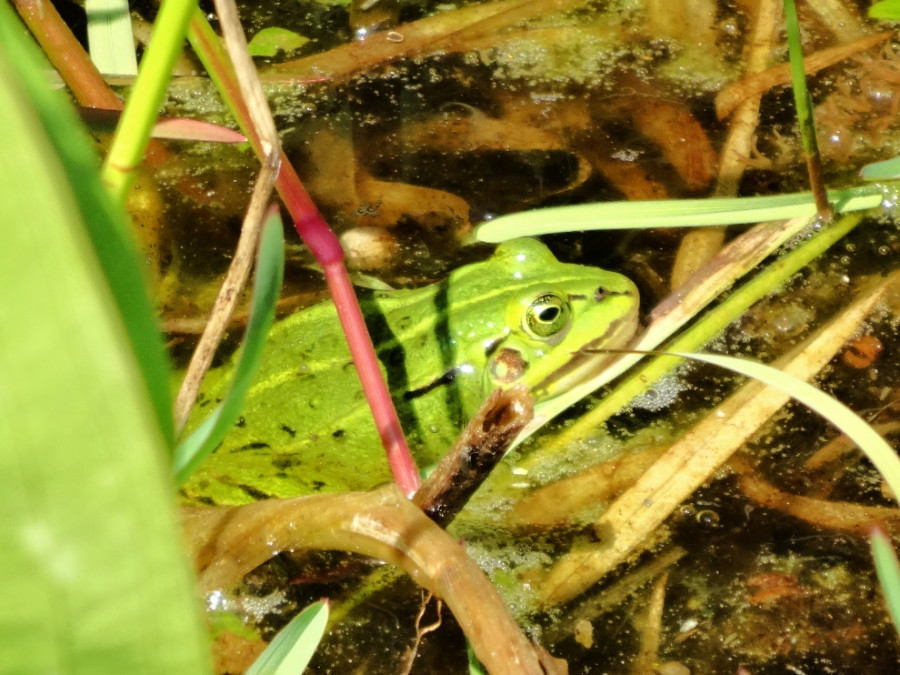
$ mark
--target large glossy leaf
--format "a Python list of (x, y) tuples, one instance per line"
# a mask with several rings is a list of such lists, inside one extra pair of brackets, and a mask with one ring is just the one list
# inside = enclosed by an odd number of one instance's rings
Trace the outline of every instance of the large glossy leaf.
[[(69, 109), (58, 113), (66, 101), (52, 97), (37, 108), (21, 80), (36, 76), (36, 67), (11, 46), (25, 34), (7, 29), (0, 44), (0, 221), (3, 235), (0, 247), (0, 598), (0, 673), (182, 674), (208, 672), (208, 647), (193, 589), (193, 579), (182, 553), (164, 435), (115, 299), (87, 230), (86, 219), (101, 228), (109, 225), (109, 211), (85, 213), (72, 185), (73, 172), (81, 183), (96, 181), (96, 162)], [(52, 137), (81, 138), (80, 150), (60, 153)], [(7, 3), (1, 3), (0, 24), (18, 27)], [(121, 242), (121, 229), (105, 235)], [(133, 253), (119, 262), (131, 265)]]
[[(70, 169), (66, 179), (82, 212), (90, 215), (83, 223), (111, 289), (139, 363), (161, 427), (171, 444), (174, 438), (167, 364), (141, 272), (141, 265), (133, 245), (133, 239), (121, 214), (114, 206), (96, 178), (100, 160), (92, 151), (92, 143), (78, 125), (74, 111), (68, 106), (60, 106), (59, 93), (50, 90), (44, 70), (26, 65), (40, 60), (40, 54), (32, 43), (24, 38), (24, 28), (15, 18), (9, 6), (4, 2), (0, 7), (0, 45), (27, 97), (35, 103), (32, 111), (60, 158)], [(4, 142), (12, 139), (9, 129), (0, 128)], [(34, 194), (42, 195), (42, 186), (33, 186)], [(8, 164), (4, 168), (15, 172), (16, 164)], [(3, 149), (11, 153), (16, 148), (14, 144)]]

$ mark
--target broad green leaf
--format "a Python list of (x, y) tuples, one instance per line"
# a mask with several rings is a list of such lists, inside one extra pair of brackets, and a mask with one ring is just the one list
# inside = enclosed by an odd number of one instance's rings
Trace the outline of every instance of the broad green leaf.
[(180, 443), (175, 453), (174, 469), (178, 483), (186, 481), (200, 463), (222, 440), (227, 432), (238, 419), (247, 392), (257, 371), (268, 331), (274, 319), (275, 307), (282, 281), (284, 265), (283, 246), (283, 228), (277, 208), (271, 210), (264, 227), (260, 242), (250, 316), (241, 357), (235, 371), (233, 382), (225, 398), (199, 427)]
[(871, 5), (868, 12), (869, 18), (889, 20), (900, 20), (900, 0), (882, 0)]
[(854, 442), (877, 468), (897, 499), (900, 500), (900, 459), (890, 446), (869, 424), (841, 402), (812, 385), (772, 367), (753, 361), (733, 357), (700, 353), (677, 353), (673, 355), (714, 364), (753, 378), (784, 392), (822, 416)]
[[(196, 603), (193, 578), (182, 552), (165, 439), (114, 294), (94, 245), (93, 234), (101, 233), (123, 246), (124, 223), (112, 229), (108, 218), (115, 210), (84, 211), (80, 198), (86, 192), (102, 195), (96, 176), (96, 159), (88, 152), (75, 152), (76, 142), (60, 153), (59, 137), (83, 138), (67, 101), (46, 91), (36, 99), (23, 81), (40, 82), (41, 75), (23, 43), (25, 34), (6, 2), (0, 5), (0, 120), (5, 136), (0, 148), (0, 217), (4, 234), (0, 255), (0, 591), (1, 674), (59, 673), (191, 675), (210, 671), (208, 641)], [(117, 264), (134, 265), (134, 251)], [(123, 278), (139, 278), (133, 269)], [(97, 233), (88, 233), (87, 218)]]
[(298, 675), (303, 672), (317, 649), (328, 623), (329, 611), (328, 602), (320, 601), (306, 608), (281, 630), (257, 659), (245, 675)]
[[(69, 105), (61, 105), (59, 95), (49, 90), (43, 68), (27, 64), (46, 63), (35, 46), (24, 38), (26, 32), (7, 3), (0, 3), (0, 44), (16, 70), (18, 78), (27, 94), (35, 103), (35, 113), (56, 151), (66, 164), (78, 168), (69, 174), (68, 181), (81, 213), (91, 214), (84, 224), (104, 273), (108, 279), (116, 303), (135, 353), (161, 427), (170, 447), (175, 446), (167, 359), (142, 274), (142, 266), (136, 253), (132, 235), (122, 211), (114, 206), (97, 180), (98, 160), (94, 143), (80, 125), (74, 112)], [(4, 129), (4, 143), (9, 132)]]

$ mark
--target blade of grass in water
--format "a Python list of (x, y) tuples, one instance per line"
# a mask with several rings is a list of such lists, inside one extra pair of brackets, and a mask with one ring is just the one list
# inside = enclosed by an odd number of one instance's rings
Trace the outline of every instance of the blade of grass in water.
[(871, 532), (870, 543), (877, 574), (887, 606), (896, 630), (900, 633), (900, 567), (896, 553), (891, 544), (889, 538), (880, 528), (876, 527)]
[(879, 180), (891, 180), (900, 178), (900, 157), (896, 157), (891, 159), (866, 165), (860, 170), (860, 177), (864, 180), (874, 181)]
[[(597, 203), (532, 210), (499, 217), (478, 227), (474, 236), (480, 241), (495, 243), (518, 237), (598, 229), (642, 229), (656, 227), (694, 227), (752, 223), (799, 217), (810, 217), (816, 214), (815, 200), (810, 192), (774, 196)], [(868, 185), (850, 189), (829, 191), (828, 196), (836, 211), (840, 213), (876, 208), (881, 204), (885, 188), (878, 185)]]
[(327, 602), (319, 601), (307, 607), (279, 632), (263, 652), (246, 672), (246, 675), (296, 675), (304, 671), (318, 646), (328, 624), (329, 610)]
[(806, 160), (810, 183), (818, 213), (824, 217), (831, 213), (831, 209), (824, 185), (822, 164), (816, 137), (812, 100), (808, 91), (804, 66), (800, 28), (794, 0), (784, 0), (785, 23), (788, 43), (792, 86), (801, 138), (801, 143)]
[(784, 392), (816, 412), (840, 430), (860, 448), (879, 471), (896, 497), (900, 497), (900, 459), (884, 439), (866, 422), (844, 404), (812, 385), (770, 366), (753, 361), (721, 355), (690, 353), (674, 353), (675, 356), (707, 362), (753, 378)]
[(150, 42), (143, 57), (140, 70), (130, 97), (127, 102), (118, 128), (101, 171), (101, 180), (119, 204), (124, 204), (130, 188), (135, 178), (135, 170), (141, 161), (146, 148), (174, 66), (186, 35), (188, 23), (196, 7), (195, 0), (167, 0), (161, 4)]
[(243, 402), (261, 358), (266, 336), (274, 318), (275, 306), (281, 285), (284, 265), (282, 224), (277, 209), (273, 209), (267, 219), (260, 242), (255, 285), (253, 289), (252, 306), (241, 358), (236, 368), (231, 386), (225, 398), (208, 418), (189, 436), (180, 443), (176, 449), (174, 460), (174, 469), (178, 483), (183, 483), (207, 455), (215, 448), (238, 418)]

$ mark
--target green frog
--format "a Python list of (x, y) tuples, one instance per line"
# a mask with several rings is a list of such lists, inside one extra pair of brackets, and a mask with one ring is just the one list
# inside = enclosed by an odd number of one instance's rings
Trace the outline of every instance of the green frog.
[[(526, 383), (538, 403), (554, 396), (596, 366), (598, 359), (609, 358), (602, 350), (623, 347), (637, 330), (639, 298), (634, 283), (620, 274), (581, 265), (562, 263), (537, 239), (521, 239), (501, 244), (488, 260), (460, 267), (443, 282), (419, 289), (375, 292), (359, 300), (402, 424), (420, 467), (436, 462), (451, 445), (460, 430), (494, 388)], [(271, 497), (287, 497), (324, 491), (369, 489), (392, 478), (332, 303), (325, 302), (296, 313), (276, 323), (267, 339), (263, 359), (240, 420), (184, 487), (183, 494), (191, 503), (236, 504)], [(232, 366), (226, 365), (208, 374), (191, 426), (208, 414), (230, 380)]]

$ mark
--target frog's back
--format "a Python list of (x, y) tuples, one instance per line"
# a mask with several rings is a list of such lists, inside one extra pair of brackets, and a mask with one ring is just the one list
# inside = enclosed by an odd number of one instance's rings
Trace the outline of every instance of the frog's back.
[[(267, 341), (261, 366), (248, 395), (239, 421), (213, 455), (206, 460), (184, 490), (191, 500), (218, 503), (240, 503), (271, 496), (290, 496), (320, 491), (369, 489), (392, 478), (333, 304), (326, 302), (298, 312), (276, 324)], [(446, 395), (464, 382), (441, 382), (442, 373), (455, 370), (453, 349), (435, 347), (435, 335), (451, 323), (435, 306), (446, 292), (440, 285), (430, 288), (374, 294), (360, 302), (405, 431), (421, 467), (434, 462), (451, 445), (466, 415), (461, 406), (462, 397)], [(210, 374), (210, 385), (204, 385), (200, 416), (205, 416), (222, 394), (232, 373), (229, 367)], [(476, 400), (478, 393), (464, 398)]]
[[(460, 430), (494, 386), (507, 386), (520, 376), (552, 373), (558, 361), (566, 361), (597, 336), (603, 341), (609, 315), (623, 336), (636, 325), (636, 293), (631, 282), (611, 272), (558, 262), (544, 245), (532, 239), (501, 245), (490, 259), (457, 269), (443, 282), (427, 288), (374, 294), (360, 302), (393, 398), (416, 460), (424, 467), (434, 462), (448, 449)], [(367, 489), (392, 479), (332, 302), (327, 302), (299, 312), (277, 323), (268, 338), (261, 368), (248, 395), (242, 419), (187, 485), (184, 493), (195, 501), (239, 503), (269, 496), (288, 497), (317, 491)], [(579, 317), (578, 310), (599, 303), (622, 303), (622, 308), (601, 313), (598, 326), (586, 315), (586, 330), (570, 330)], [(204, 388), (208, 410), (230, 378), (230, 369), (221, 369)], [(555, 331), (559, 322), (565, 327), (562, 333), (535, 335), (549, 326)], [(561, 340), (564, 332), (584, 340), (573, 345)], [(549, 358), (554, 347), (560, 356)]]

